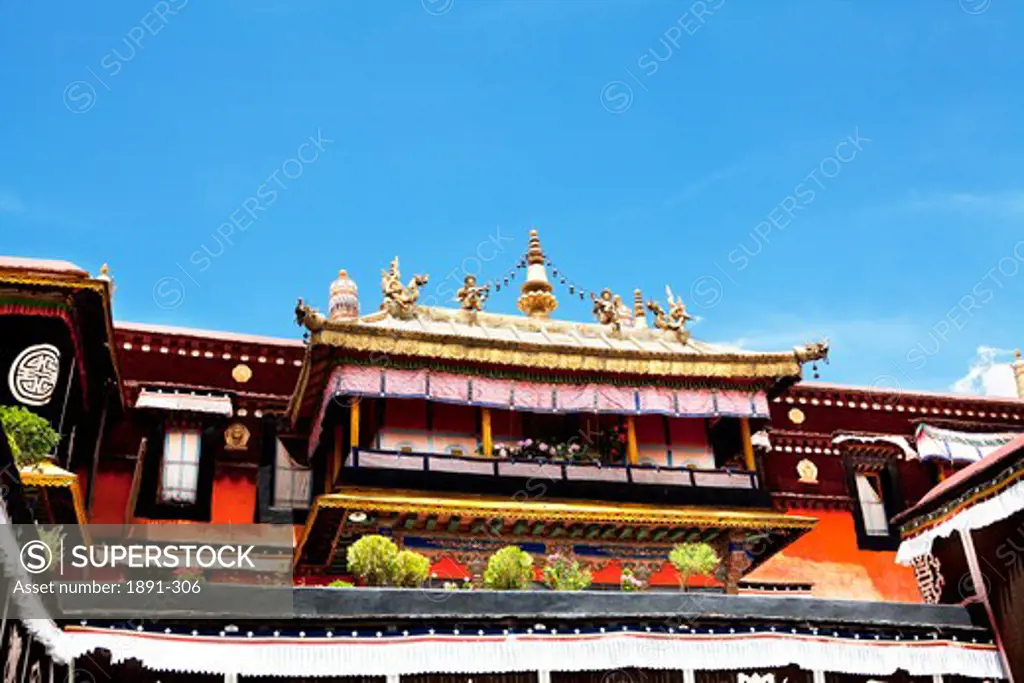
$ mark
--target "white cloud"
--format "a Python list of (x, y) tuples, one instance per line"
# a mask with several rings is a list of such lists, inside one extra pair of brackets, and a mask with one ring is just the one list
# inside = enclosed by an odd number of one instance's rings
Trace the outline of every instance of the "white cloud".
[(1003, 217), (1015, 217), (1024, 216), (1024, 190), (1011, 190), (999, 192), (982, 194), (968, 192), (952, 192), (913, 197), (901, 205), (902, 210), (915, 213), (936, 212), (980, 212)]
[(1014, 374), (1010, 362), (1014, 352), (1008, 350), (985, 346), (981, 346), (977, 349), (975, 358), (971, 361), (967, 374), (956, 381), (951, 388), (954, 392), (1017, 398), (1017, 394)]

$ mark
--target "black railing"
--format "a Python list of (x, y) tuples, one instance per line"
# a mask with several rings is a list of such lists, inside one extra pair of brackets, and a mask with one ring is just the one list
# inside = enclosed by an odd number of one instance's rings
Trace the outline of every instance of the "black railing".
[(570, 482), (599, 482), (615, 484), (634, 484), (644, 486), (672, 486), (758, 490), (758, 480), (756, 472), (726, 468), (722, 469), (704, 469), (648, 464), (618, 465), (550, 460), (521, 460), (371, 449), (352, 449), (344, 464), (346, 468), (414, 472), (431, 472), (461, 475), (506, 478), (539, 479)]

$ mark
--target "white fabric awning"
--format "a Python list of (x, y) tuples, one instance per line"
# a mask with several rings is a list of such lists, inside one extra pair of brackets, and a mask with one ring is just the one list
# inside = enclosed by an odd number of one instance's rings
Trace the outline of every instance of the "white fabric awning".
[(66, 653), (77, 658), (99, 649), (108, 650), (114, 665), (135, 658), (152, 670), (254, 676), (392, 676), (434, 672), (467, 674), (529, 671), (615, 670), (630, 667), (685, 670), (755, 669), (796, 665), (806, 670), (868, 675), (888, 675), (901, 668), (916, 676), (955, 675), (994, 679), (1005, 678), (997, 647), (963, 642), (948, 638), (880, 643), (867, 639), (853, 640), (828, 633), (800, 636), (784, 632), (753, 634), (679, 632), (671, 634), (621, 631), (594, 635), (545, 633), (475, 636), (454, 632), (404, 637), (341, 632), (328, 637), (297, 637), (192, 636), (129, 632), (89, 627), (68, 627)]
[(967, 532), (983, 528), (1008, 518), (1024, 509), (1024, 480), (1005, 489), (996, 495), (982, 502), (966, 508), (947, 520), (915, 536), (908, 538), (901, 543), (897, 552), (896, 563), (910, 565), (916, 558), (930, 553), (935, 540), (949, 537), (955, 532)]
[(915, 437), (918, 455), (922, 460), (933, 459), (940, 459), (954, 462), (973, 463), (1018, 437), (1020, 433), (975, 433), (955, 431), (922, 424), (917, 429)]
[(175, 392), (160, 392), (142, 389), (135, 403), (135, 408), (154, 408), (164, 410), (194, 412), (222, 415), (228, 417), (233, 416), (233, 408), (231, 398), (225, 395), (211, 395)]

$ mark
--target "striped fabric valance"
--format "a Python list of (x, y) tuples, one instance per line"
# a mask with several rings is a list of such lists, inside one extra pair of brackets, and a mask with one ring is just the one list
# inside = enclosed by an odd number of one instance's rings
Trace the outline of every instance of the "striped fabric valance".
[(973, 433), (950, 430), (923, 424), (918, 426), (915, 437), (918, 455), (922, 460), (933, 459), (947, 460), (951, 462), (970, 463), (976, 462), (988, 454), (1008, 443), (1021, 434), (1017, 433)]
[(484, 377), (425, 369), (396, 369), (349, 365), (336, 368), (328, 385), (328, 396), (368, 396), (398, 398), (419, 398), (434, 401), (534, 412), (565, 413), (581, 412), (619, 414), (655, 414), (682, 417), (712, 417), (721, 416), (767, 418), (769, 409), (765, 393), (725, 389), (672, 389), (660, 387), (634, 387), (588, 383), (567, 384)]

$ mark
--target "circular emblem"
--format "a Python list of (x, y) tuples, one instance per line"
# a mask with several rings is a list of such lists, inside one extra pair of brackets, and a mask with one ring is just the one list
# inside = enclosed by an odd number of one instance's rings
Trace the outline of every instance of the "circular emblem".
[(249, 431), (242, 423), (236, 422), (228, 426), (225, 432), (225, 446), (226, 450), (246, 450), (250, 435)]
[(250, 380), (253, 374), (250, 367), (245, 364), (237, 364), (232, 370), (232, 378), (239, 383), (244, 383)]
[(818, 484), (818, 468), (813, 462), (808, 459), (804, 459), (797, 463), (796, 470), (799, 477), (799, 483), (812, 484)]
[(788, 417), (792, 423), (796, 424), (800, 424), (804, 422), (806, 418), (802, 410), (798, 408), (794, 407), (788, 413)]
[(49, 402), (57, 385), (60, 368), (60, 352), (55, 346), (48, 344), (40, 344), (27, 347), (16, 357), (10, 368), (8, 377), (10, 390), (16, 400), (26, 405), (41, 406)]

